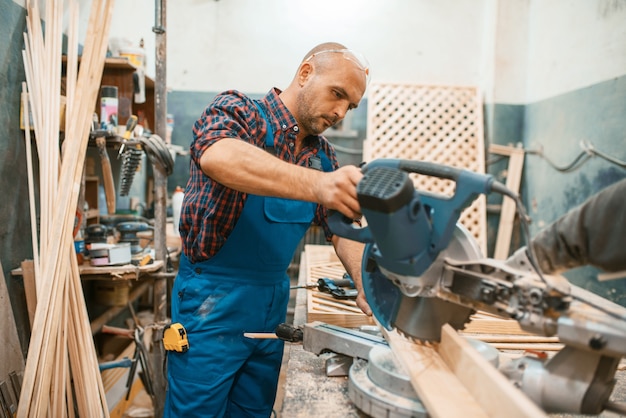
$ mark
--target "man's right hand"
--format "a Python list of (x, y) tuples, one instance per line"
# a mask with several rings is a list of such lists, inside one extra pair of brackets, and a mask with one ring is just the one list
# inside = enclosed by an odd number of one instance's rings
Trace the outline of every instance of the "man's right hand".
[(326, 173), (321, 173), (321, 180), (315, 184), (314, 192), (317, 197), (317, 201), (329, 209), (336, 210), (351, 219), (357, 219), (361, 217), (360, 207), (357, 197), (356, 186), (363, 176), (361, 170), (355, 166), (351, 165), (342, 167), (335, 171)]

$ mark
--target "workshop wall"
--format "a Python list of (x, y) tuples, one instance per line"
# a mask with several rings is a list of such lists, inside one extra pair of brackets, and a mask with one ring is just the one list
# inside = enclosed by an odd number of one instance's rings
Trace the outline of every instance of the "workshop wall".
[[(235, 87), (246, 92), (263, 94), (271, 86), (285, 86), (303, 54), (300, 48), (330, 39), (336, 39), (364, 52), (370, 60), (373, 80), (421, 83), (479, 85), (484, 93), (486, 143), (518, 145), (532, 151), (541, 151), (543, 156), (531, 153), (527, 155), (521, 191), (532, 218), (531, 235), (602, 188), (625, 176), (625, 170), (596, 156), (576, 170), (564, 173), (551, 166), (548, 159), (564, 167), (581, 153), (583, 142), (624, 161), (626, 49), (626, 4), (625, 0), (571, 1), (496, 0), (431, 2), (423, 1), (347, 1), (341, 3), (341, 10), (295, 1), (276, 1), (259, 5), (250, 0), (181, 5), (168, 13), (168, 84), (172, 89), (167, 110), (175, 116), (174, 142), (186, 148), (191, 140), (191, 125), (217, 91)], [(595, 270), (581, 269), (568, 274), (572, 280), (587, 287), (596, 287)], [(185, 182), (188, 160), (178, 158), (175, 184)], [(489, 214), (491, 254), (497, 231), (498, 213)], [(620, 282), (612, 282), (595, 289), (605, 296), (615, 295)], [(278, 17), (285, 29), (261, 30), (259, 22), (270, 22)], [(351, 150), (358, 152), (366, 133), (359, 131), (358, 139), (346, 142)], [(502, 179), (507, 165), (501, 162), (487, 169)], [(367, 116), (365, 111), (352, 119), (351, 123), (365, 126)], [(513, 238), (512, 249), (524, 244), (518, 230)], [(194, 52), (174, 46), (192, 42)], [(185, 25), (172, 25), (180, 19), (185, 19)], [(333, 10), (332, 15), (317, 11)], [(358, 155), (347, 153), (358, 162)], [(284, 32), (299, 35), (285, 37)]]
[[(575, 2), (575, 13), (563, 13), (563, 7), (555, 8), (554, 2), (534, 2), (530, 12), (530, 22), (527, 104), (525, 108), (523, 143), (526, 150), (541, 151), (545, 158), (531, 154), (527, 155), (523, 185), (524, 197), (534, 222), (530, 229), (533, 234), (604, 187), (626, 177), (626, 117), (626, 1), (605, 0), (594, 2)], [(596, 282), (597, 269), (586, 267), (565, 273), (571, 281), (626, 306), (626, 284), (624, 280)], [(569, 171), (557, 170), (548, 160), (558, 167), (566, 167), (587, 149), (594, 149), (621, 162), (622, 166), (596, 155)], [(610, 222), (610, 214), (606, 214), (606, 222)]]
[[(324, 0), (313, 3), (302, 0), (275, 0), (267, 3), (250, 0), (230, 0), (228, 1), (182, 3), (168, 9), (168, 86), (171, 90), (168, 96), (168, 112), (174, 116), (172, 142), (187, 149), (191, 140), (191, 127), (215, 94), (223, 90), (235, 88), (254, 96), (261, 96), (274, 86), (284, 89), (291, 80), (301, 60), (310, 48), (321, 42), (336, 40), (366, 55), (371, 65), (373, 80), (443, 84), (482, 84), (484, 11), (489, 1), (460, 0), (432, 1), (399, 0), (392, 2), (381, 0)], [(362, 159), (362, 143), (366, 136), (367, 104), (367, 91), (364, 100), (345, 122), (340, 132), (330, 130), (326, 133), (337, 149), (340, 164), (359, 164)], [(178, 184), (186, 183), (189, 159), (179, 156), (176, 160), (175, 174), (167, 181), (170, 194)], [(193, 48), (179, 48), (190, 44)], [(186, 22), (180, 26), (173, 22)]]
[[(497, 56), (509, 58), (495, 63), (494, 99), (487, 131), (491, 142), (503, 144), (518, 144), (527, 150), (522, 187), (523, 198), (533, 222), (530, 227), (532, 235), (598, 191), (626, 176), (624, 167), (595, 156), (567, 171), (561, 170), (573, 163), (586, 149), (593, 148), (623, 163), (626, 159), (626, 1), (601, 0), (596, 2), (576, 1), (531, 2), (500, 9), (499, 23), (514, 30), (500, 31), (505, 38), (496, 43)], [(626, 306), (625, 281), (597, 282), (597, 269), (587, 267), (570, 271), (565, 274), (572, 282)], [(506, 168), (500, 163), (491, 166), (490, 171), (498, 176)], [(502, 50), (517, 43), (518, 55), (505, 54)], [(524, 68), (525, 77), (517, 78), (513, 68)], [(522, 245), (518, 230), (511, 248)], [(527, 23), (523, 26), (514, 26), (525, 15)], [(518, 35), (525, 30), (525, 37)], [(512, 77), (500, 78), (504, 74)]]
[[(167, 35), (168, 113), (174, 114), (173, 142), (186, 149), (190, 143), (192, 124), (217, 92), (233, 87), (255, 96), (265, 94), (271, 86), (286, 87), (306, 50), (320, 42), (334, 39), (368, 55), (374, 80), (395, 82), (478, 85), (484, 93), (486, 142), (516, 144), (539, 152), (559, 165), (568, 165), (582, 150), (580, 143), (587, 140), (593, 147), (619, 159), (626, 160), (626, 0), (555, 0), (548, 2), (537, 0), (394, 0), (320, 0), (313, 2), (305, 0), (225, 0), (197, 2), (169, 1)], [(0, 100), (0, 183), (4, 197), (0, 202), (0, 254), (19, 329), (28, 330), (27, 317), (19, 282), (9, 274), (23, 259), (32, 257), (23, 133), (17, 127), (20, 87), (24, 78), (21, 54), (25, 21), (24, 1), (0, 0)], [(596, 156), (570, 173), (561, 173), (539, 155), (527, 155), (522, 190), (533, 221), (532, 234), (602, 187), (626, 176), (625, 170)], [(125, 39), (137, 46), (143, 38), (147, 54), (147, 74), (154, 77), (154, 0), (140, 0), (117, 3), (110, 36)], [(343, 133), (332, 137), (343, 162), (358, 163), (365, 133), (367, 96)], [(175, 173), (168, 181), (170, 192), (187, 181), (188, 158), (177, 155)], [(595, 290), (624, 304), (619, 280)], [(583, 271), (572, 278), (587, 287), (595, 286), (594, 272)], [(85, 37), (88, 0), (81, 0), (81, 40)], [(489, 170), (500, 177), (504, 169), (495, 164)]]

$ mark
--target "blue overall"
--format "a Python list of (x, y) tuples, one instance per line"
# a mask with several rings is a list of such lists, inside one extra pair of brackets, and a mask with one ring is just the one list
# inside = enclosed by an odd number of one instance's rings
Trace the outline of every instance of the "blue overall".
[[(168, 387), (164, 417), (204, 417), (269, 417), (273, 408), (283, 352), (283, 341), (277, 340), (244, 338), (243, 332), (274, 332), (277, 326), (286, 320), (286, 310), (289, 298), (289, 281), (286, 271), (297, 246), (312, 222), (316, 206), (314, 203), (252, 195), (248, 195), (241, 215), (226, 242), (216, 255), (206, 261), (192, 263), (183, 255), (180, 260), (179, 271), (172, 290), (172, 322), (180, 322), (186, 329), (190, 347), (186, 353), (168, 352)], [(273, 132), (269, 123), (265, 146), (273, 147), (274, 141)], [(327, 156), (320, 151), (325, 171), (332, 169)], [(267, 120), (261, 108), (262, 117)]]

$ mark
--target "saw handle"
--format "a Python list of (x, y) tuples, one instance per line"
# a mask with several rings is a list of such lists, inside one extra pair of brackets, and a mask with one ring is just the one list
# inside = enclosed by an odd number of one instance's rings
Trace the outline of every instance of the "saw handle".
[(372, 237), (369, 228), (359, 226), (350, 218), (335, 210), (329, 210), (327, 220), (328, 226), (333, 233), (341, 237), (364, 243), (372, 242)]
[(386, 167), (398, 169), (408, 172), (457, 181), (463, 170), (455, 167), (448, 166), (426, 161), (417, 160), (395, 159), (377, 159), (363, 166), (362, 170), (364, 174), (370, 169), (378, 167)]

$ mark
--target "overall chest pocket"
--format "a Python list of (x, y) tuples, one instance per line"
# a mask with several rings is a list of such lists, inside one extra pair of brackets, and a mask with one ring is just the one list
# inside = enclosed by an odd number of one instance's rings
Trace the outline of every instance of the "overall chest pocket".
[(315, 203), (296, 200), (268, 197), (266, 197), (264, 204), (264, 212), (266, 217), (270, 222), (285, 223), (291, 224), (298, 223), (310, 224), (314, 217), (316, 205)]
[(314, 216), (316, 205), (315, 203), (276, 198), (265, 198), (263, 209), (267, 225), (269, 229), (268, 236), (263, 238), (268, 241), (260, 249), (260, 257), (266, 265), (279, 266), (287, 268), (299, 243), (310, 226)]

